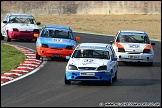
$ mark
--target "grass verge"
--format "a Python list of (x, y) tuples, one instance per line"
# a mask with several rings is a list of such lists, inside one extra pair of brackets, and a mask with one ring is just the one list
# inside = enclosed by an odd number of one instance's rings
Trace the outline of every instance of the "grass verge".
[(9, 71), (10, 70), (15, 68), (26, 59), (26, 57), (23, 52), (17, 49), (12, 47), (13, 46), (4, 45), (6, 44), (1, 43), (1, 73), (4, 73)]

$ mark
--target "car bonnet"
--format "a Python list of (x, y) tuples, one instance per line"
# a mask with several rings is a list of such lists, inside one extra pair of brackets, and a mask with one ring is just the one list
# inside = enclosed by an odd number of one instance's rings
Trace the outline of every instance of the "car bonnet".
[(71, 58), (68, 63), (68, 64), (72, 64), (78, 67), (99, 67), (100, 66), (109, 64), (110, 60), (105, 59), (101, 59), (87, 58)]

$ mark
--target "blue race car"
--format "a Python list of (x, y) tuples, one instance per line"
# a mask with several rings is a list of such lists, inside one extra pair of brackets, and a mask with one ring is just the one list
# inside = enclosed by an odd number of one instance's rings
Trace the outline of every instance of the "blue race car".
[(45, 25), (42, 29), (37, 39), (36, 44), (36, 59), (39, 59), (44, 56), (47, 57), (51, 57), (64, 58), (71, 55), (73, 51), (76, 46), (76, 41), (80, 40), (80, 37), (78, 36), (74, 37), (73, 32), (71, 28), (67, 26), (51, 25)]

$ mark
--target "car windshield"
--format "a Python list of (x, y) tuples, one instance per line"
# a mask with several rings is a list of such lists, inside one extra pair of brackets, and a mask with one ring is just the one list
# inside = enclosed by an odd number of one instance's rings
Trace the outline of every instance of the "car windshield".
[(142, 33), (131, 33), (133, 34), (127, 33), (129, 34), (125, 33), (120, 33), (118, 37), (117, 38), (117, 42), (122, 42), (126, 43), (124, 42), (131, 43), (145, 43), (149, 44), (150, 42), (149, 38), (146, 34)]
[(54, 30), (50, 29), (52, 30), (48, 29), (44, 29), (41, 34), (41, 37), (52, 38), (60, 38), (69, 39), (73, 39), (73, 37), (72, 32), (71, 32), (67, 30)]
[(82, 49), (78, 50), (75, 50), (72, 56), (72, 58), (91, 58), (104, 59), (110, 59), (110, 56), (108, 51), (98, 50), (83, 49)]
[(32, 16), (24, 15), (11, 15), (9, 18), (9, 22), (12, 23), (21, 23), (32, 24), (36, 24), (35, 20)]

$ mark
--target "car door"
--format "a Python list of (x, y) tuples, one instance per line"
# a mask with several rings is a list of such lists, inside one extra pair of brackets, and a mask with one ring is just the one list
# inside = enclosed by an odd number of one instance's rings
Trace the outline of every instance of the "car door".
[[(112, 60), (111, 61), (112, 65), (113, 75), (115, 75), (115, 73), (117, 70), (117, 63), (118, 63), (116, 59), (116, 61)], [(111, 47), (113, 46), (110, 46), (111, 58), (111, 59), (116, 58), (115, 52), (113, 48)]]

